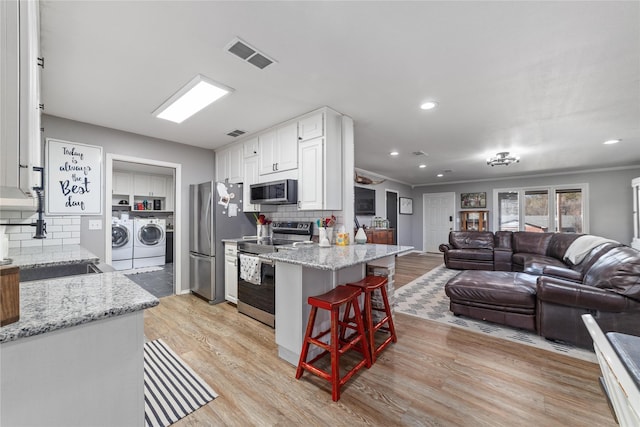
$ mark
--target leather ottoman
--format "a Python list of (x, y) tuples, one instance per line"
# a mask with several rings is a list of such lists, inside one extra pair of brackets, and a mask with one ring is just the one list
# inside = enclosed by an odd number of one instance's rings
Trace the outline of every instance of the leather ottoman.
[(524, 273), (497, 271), (476, 271), (465, 271), (449, 280), (445, 286), (445, 293), (450, 299), (450, 309), (456, 316), (460, 315), (501, 324), (532, 331), (536, 331), (536, 286), (537, 276)]

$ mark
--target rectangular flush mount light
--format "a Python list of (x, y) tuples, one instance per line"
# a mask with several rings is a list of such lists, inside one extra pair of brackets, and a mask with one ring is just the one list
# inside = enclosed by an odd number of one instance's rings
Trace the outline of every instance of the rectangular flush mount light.
[(215, 101), (233, 91), (233, 89), (216, 82), (199, 74), (166, 101), (157, 109), (153, 113), (154, 116), (177, 123), (180, 123)]

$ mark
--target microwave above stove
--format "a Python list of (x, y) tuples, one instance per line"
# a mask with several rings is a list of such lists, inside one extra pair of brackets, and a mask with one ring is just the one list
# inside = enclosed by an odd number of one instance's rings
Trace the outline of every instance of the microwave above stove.
[(253, 204), (297, 204), (297, 180), (291, 179), (285, 179), (283, 180), (254, 184), (250, 185), (250, 202)]

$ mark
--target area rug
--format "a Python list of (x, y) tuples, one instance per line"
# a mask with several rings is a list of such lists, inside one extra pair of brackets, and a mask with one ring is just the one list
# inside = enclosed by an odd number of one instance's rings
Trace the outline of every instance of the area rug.
[(434, 269), (399, 289), (395, 294), (395, 311), (402, 313), (487, 335), (527, 345), (597, 363), (595, 353), (566, 344), (559, 343), (547, 340), (531, 332), (460, 316), (454, 316), (449, 309), (449, 298), (445, 295), (444, 286), (449, 279), (457, 275), (461, 271), (448, 269), (443, 265)]
[(165, 427), (174, 423), (217, 397), (216, 393), (175, 353), (160, 339), (144, 343), (144, 388), (145, 410), (145, 425), (149, 427)]

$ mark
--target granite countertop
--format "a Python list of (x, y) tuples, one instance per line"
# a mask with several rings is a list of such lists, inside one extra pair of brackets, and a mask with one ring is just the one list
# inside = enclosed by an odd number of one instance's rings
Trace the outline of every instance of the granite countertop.
[(20, 320), (0, 328), (0, 344), (57, 330), (138, 311), (158, 305), (159, 300), (120, 273), (91, 274), (63, 277), (59, 278), (20, 283)]
[(292, 250), (281, 251), (265, 254), (258, 256), (263, 259), (278, 261), (324, 270), (329, 270), (333, 271), (359, 264), (368, 262), (388, 256), (406, 252), (414, 248), (411, 246), (404, 246), (373, 244), (341, 246), (320, 247), (315, 244), (310, 247), (300, 246)]
[(39, 267), (68, 264), (82, 262), (91, 262), (96, 263), (100, 259), (96, 255), (79, 245), (59, 245), (57, 246), (49, 246), (18, 248), (13, 248), (9, 250), (9, 256), (12, 260), (12, 264), (22, 268)]
[[(20, 283), (20, 320), (0, 328), (0, 343), (8, 342), (94, 321), (142, 310), (159, 304), (159, 300), (120, 273), (114, 272), (78, 275)], [(86, 262), (99, 263), (99, 257), (79, 245), (66, 245), (19, 248), (13, 248), (8, 252), (13, 264), (21, 268), (42, 267)]]

